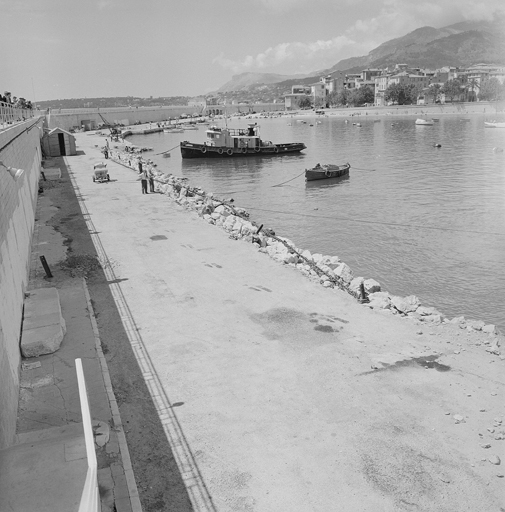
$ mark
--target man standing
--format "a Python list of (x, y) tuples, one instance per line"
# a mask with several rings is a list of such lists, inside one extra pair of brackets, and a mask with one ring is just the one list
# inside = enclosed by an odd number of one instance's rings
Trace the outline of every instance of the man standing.
[(154, 175), (151, 169), (149, 169), (148, 174), (149, 183), (150, 187), (150, 192), (154, 193), (155, 192), (154, 185)]
[(148, 177), (147, 170), (143, 170), (142, 162), (140, 160), (138, 164), (139, 168), (139, 173), (141, 181), (142, 188), (142, 192), (143, 194), (147, 194), (148, 193), (147, 188), (147, 183)]

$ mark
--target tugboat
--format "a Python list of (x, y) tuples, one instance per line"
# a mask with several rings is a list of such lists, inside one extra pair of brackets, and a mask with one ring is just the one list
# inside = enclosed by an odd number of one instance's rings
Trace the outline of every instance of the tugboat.
[(241, 129), (219, 128), (213, 125), (206, 130), (207, 140), (202, 144), (185, 141), (180, 143), (181, 152), (182, 158), (205, 158), (255, 156), (259, 155), (264, 156), (275, 156), (299, 152), (306, 148), (305, 143), (291, 143), (275, 144), (269, 141), (261, 141), (259, 127), (256, 123), (250, 123), (246, 129)]

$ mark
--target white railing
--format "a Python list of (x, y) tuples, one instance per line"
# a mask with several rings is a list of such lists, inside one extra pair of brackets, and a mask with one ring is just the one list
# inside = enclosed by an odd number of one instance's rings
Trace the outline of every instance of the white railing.
[(100, 501), (98, 488), (97, 471), (97, 462), (94, 444), (94, 438), (88, 399), (85, 381), (81, 359), (75, 359), (77, 375), (82, 418), (84, 428), (86, 451), (88, 463), (88, 469), (85, 483), (81, 497), (78, 512), (100, 512)]
[(11, 103), (0, 102), (0, 128), (5, 128), (9, 126), (33, 117), (40, 114), (39, 110), (15, 108)]

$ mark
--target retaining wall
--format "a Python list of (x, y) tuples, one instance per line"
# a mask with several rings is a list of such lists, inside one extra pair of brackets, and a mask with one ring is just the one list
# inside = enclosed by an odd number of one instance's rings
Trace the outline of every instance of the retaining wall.
[(31, 247), (41, 163), (40, 139), (42, 134), (43, 116), (13, 126), (0, 132), (0, 160), (7, 166), (23, 169), (25, 173), (15, 182), (8, 172), (0, 166), (0, 450), (11, 445), (15, 436), (19, 388), (20, 350), (20, 340), (24, 295), (28, 284)]

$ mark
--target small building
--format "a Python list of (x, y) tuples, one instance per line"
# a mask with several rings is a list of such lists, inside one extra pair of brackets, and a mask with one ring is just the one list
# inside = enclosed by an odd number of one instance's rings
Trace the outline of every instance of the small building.
[(45, 134), (42, 139), (42, 147), (46, 156), (67, 156), (76, 154), (76, 148), (75, 137), (70, 133), (60, 128), (54, 128)]

